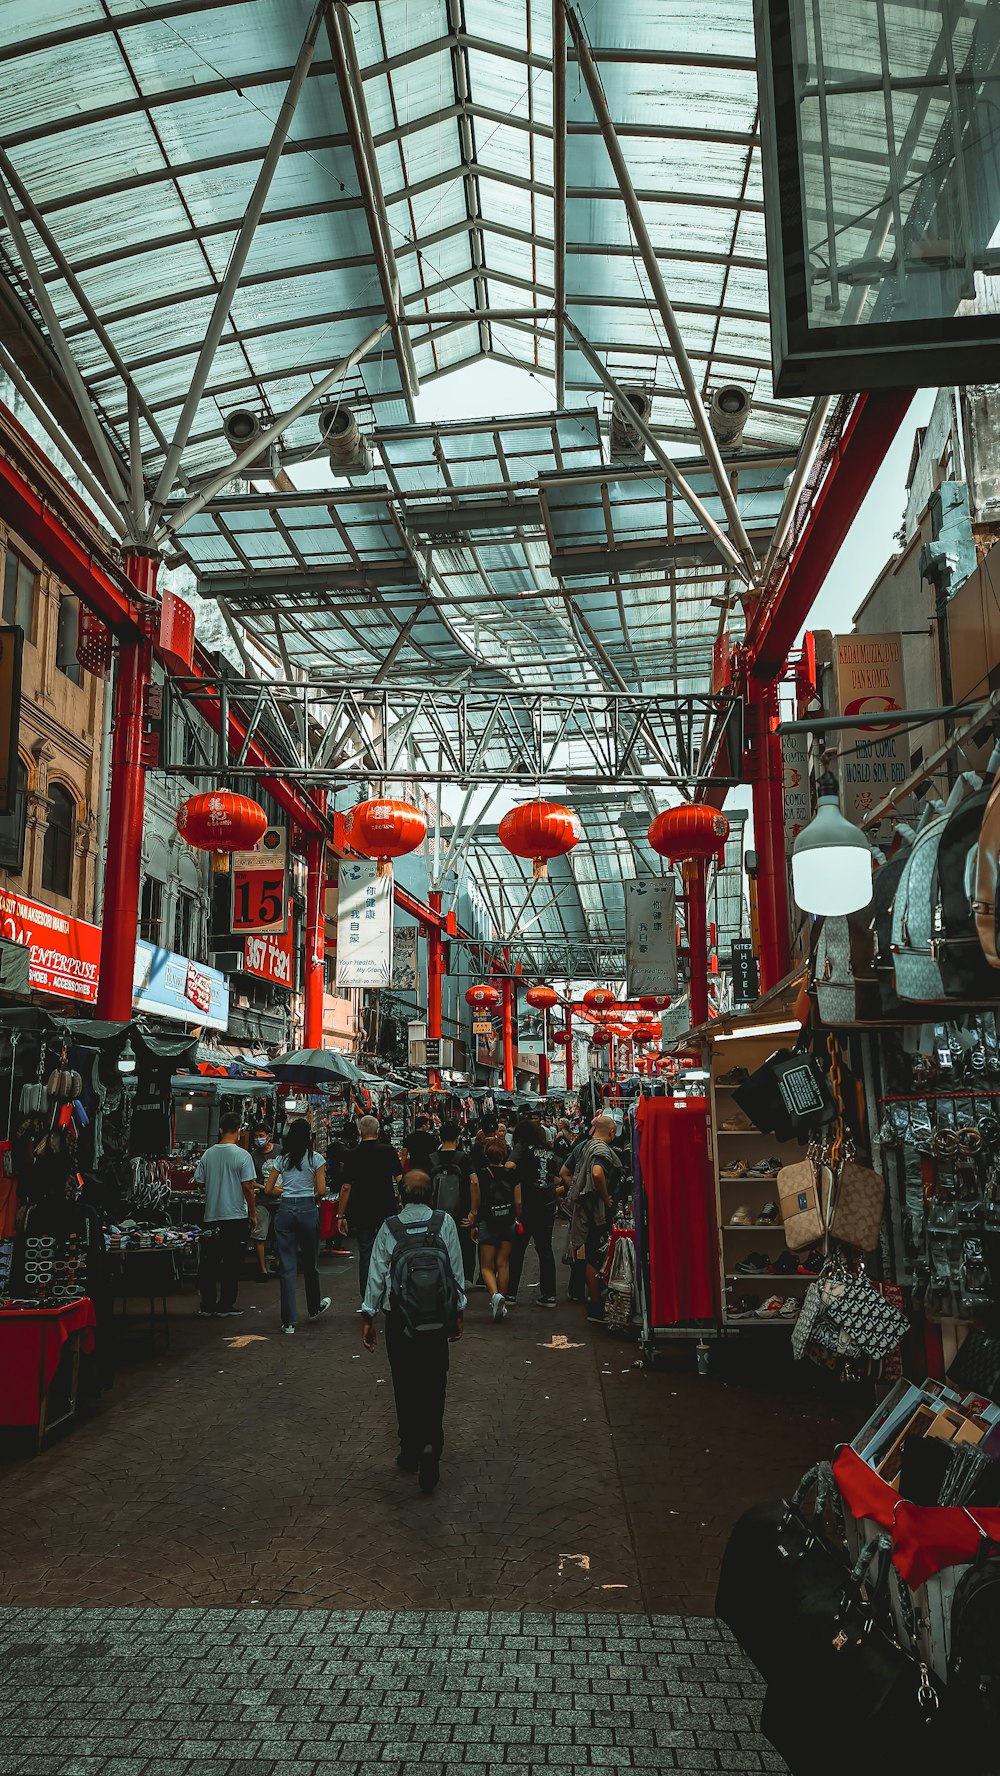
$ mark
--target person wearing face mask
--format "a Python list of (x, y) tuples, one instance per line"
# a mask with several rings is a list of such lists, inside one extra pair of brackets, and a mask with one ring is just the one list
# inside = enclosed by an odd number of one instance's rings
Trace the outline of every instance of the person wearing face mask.
[(266, 1279), (277, 1272), (268, 1270), (267, 1251), (272, 1225), (272, 1209), (264, 1192), (264, 1185), (273, 1166), (275, 1148), (271, 1127), (267, 1124), (261, 1124), (256, 1129), (252, 1140), (251, 1155), (257, 1169), (257, 1182), (255, 1188), (256, 1212), (256, 1227), (253, 1237), (260, 1279)]

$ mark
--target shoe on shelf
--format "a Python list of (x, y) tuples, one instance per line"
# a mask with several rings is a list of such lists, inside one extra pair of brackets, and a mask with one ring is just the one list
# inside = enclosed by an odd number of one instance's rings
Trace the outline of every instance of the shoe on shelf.
[(748, 1162), (744, 1159), (739, 1159), (729, 1163), (727, 1171), (721, 1175), (727, 1178), (737, 1178), (742, 1176), (748, 1171)]
[(799, 1266), (796, 1254), (787, 1251), (780, 1254), (774, 1261), (771, 1267), (774, 1273), (784, 1275), (795, 1275), (799, 1273)]
[(233, 1307), (226, 1309), (222, 1308), (216, 1309), (216, 1317), (221, 1317), (225, 1318), (234, 1317), (243, 1317), (244, 1310), (237, 1307)]
[(727, 1315), (730, 1320), (754, 1317), (759, 1303), (759, 1298), (748, 1295), (739, 1296)]
[(758, 1132), (748, 1118), (740, 1116), (727, 1118), (719, 1124), (720, 1131), (727, 1133), (741, 1133), (752, 1134)]
[(772, 1155), (767, 1159), (767, 1164), (772, 1174), (775, 1176), (789, 1163), (780, 1156)]
[(818, 1276), (821, 1270), (824, 1260), (822, 1249), (816, 1248), (798, 1256), (797, 1268), (799, 1275), (810, 1276)]
[(281, 1330), (284, 1335), (294, 1335), (296, 1331), (296, 1327), (293, 1325), (284, 1325)]
[(717, 1087), (730, 1088), (740, 1086), (749, 1079), (749, 1071), (745, 1068), (737, 1066), (726, 1073), (721, 1074), (716, 1077), (715, 1083)]
[(327, 1311), (332, 1304), (332, 1298), (325, 1296), (321, 1300), (317, 1309), (314, 1313), (310, 1314), (310, 1319), (314, 1320)]
[(556, 1298), (539, 1297), (536, 1304), (541, 1308), (554, 1309), (558, 1306)]
[(797, 1318), (801, 1307), (801, 1302), (798, 1298), (789, 1296), (785, 1299), (780, 1310), (780, 1318), (788, 1320), (793, 1320)]
[(435, 1490), (440, 1478), (440, 1466), (439, 1457), (430, 1450), (426, 1448), (420, 1456), (418, 1464), (419, 1485), (422, 1492), (429, 1494)]
[(767, 1320), (775, 1320), (782, 1316), (784, 1304), (782, 1298), (776, 1295), (772, 1295), (765, 1298), (757, 1308), (755, 1317)]
[(490, 1303), (490, 1308), (493, 1319), (496, 1321), (505, 1317), (506, 1311), (506, 1304), (504, 1296), (498, 1292), (492, 1296)]
[(728, 1224), (731, 1227), (750, 1227), (754, 1225), (754, 1218), (752, 1208), (747, 1204), (740, 1204), (733, 1211)]
[(217, 1316), (217, 1310), (214, 1309), (210, 1310), (202, 1308), (199, 1310), (198, 1317), (213, 1319)]
[(759, 1226), (774, 1225), (780, 1219), (780, 1207), (776, 1201), (769, 1201), (757, 1214), (755, 1224)]
[(735, 1269), (737, 1273), (745, 1275), (757, 1275), (770, 1273), (772, 1266), (768, 1253), (751, 1253), (736, 1264)]

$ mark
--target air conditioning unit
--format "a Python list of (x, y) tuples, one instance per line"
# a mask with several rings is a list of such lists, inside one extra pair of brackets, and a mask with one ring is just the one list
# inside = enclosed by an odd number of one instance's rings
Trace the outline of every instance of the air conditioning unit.
[(749, 390), (737, 384), (726, 384), (718, 387), (712, 391), (709, 407), (709, 418), (713, 433), (720, 445), (734, 447), (739, 444), (750, 413), (751, 399)]
[(244, 952), (242, 948), (217, 950), (213, 952), (213, 966), (224, 974), (231, 974), (241, 971), (244, 966)]
[(331, 404), (320, 408), (318, 419), (320, 433), (326, 447), (332, 472), (349, 478), (370, 473), (372, 465), (371, 454), (367, 439), (362, 433), (355, 414), (350, 407), (339, 404)]
[(611, 461), (626, 462), (641, 462), (645, 455), (645, 443), (634, 423), (632, 416), (637, 414), (644, 422), (649, 423), (652, 407), (652, 393), (639, 385), (623, 385), (621, 389), (622, 402), (616, 400), (611, 413), (609, 451)]

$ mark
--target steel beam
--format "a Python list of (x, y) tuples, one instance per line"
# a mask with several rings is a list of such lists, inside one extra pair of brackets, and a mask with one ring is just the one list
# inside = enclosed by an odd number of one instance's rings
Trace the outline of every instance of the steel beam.
[(319, 30), (331, 0), (319, 0), (311, 17), (282, 102), (254, 188), (239, 227), (212, 310), (186, 396), (151, 500), (147, 536), (152, 536), (171, 491), (198, 408), (201, 402), (263, 210), (313, 59)]
[(566, 67), (566, 33), (563, 0), (552, 0), (553, 73), (552, 78), (553, 130), (553, 209), (555, 306), (556, 320), (555, 365), (556, 403), (559, 408), (565, 405), (565, 330), (564, 319), (566, 311), (566, 205), (567, 183), (566, 150), (567, 124)]

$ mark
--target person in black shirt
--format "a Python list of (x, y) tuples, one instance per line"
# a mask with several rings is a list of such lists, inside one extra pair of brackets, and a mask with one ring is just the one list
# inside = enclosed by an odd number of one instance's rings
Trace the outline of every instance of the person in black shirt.
[[(463, 1259), (466, 1289), (471, 1288), (475, 1264), (475, 1249), (471, 1230), (478, 1220), (479, 1194), (473, 1157), (459, 1149), (462, 1127), (456, 1120), (444, 1120), (440, 1130), (440, 1145), (434, 1154), (431, 1173), (433, 1190), (432, 1201), (435, 1207), (444, 1208), (456, 1222)], [(457, 1202), (452, 1200), (455, 1194), (457, 1184)]]
[(535, 1120), (525, 1119), (518, 1123), (513, 1133), (513, 1157), (521, 1195), (521, 1224), (524, 1231), (516, 1236), (510, 1261), (508, 1305), (516, 1302), (527, 1246), (534, 1242), (539, 1264), (539, 1306), (553, 1309), (556, 1305), (556, 1271), (553, 1247), (553, 1235), (557, 1201), (556, 1164), (539, 1125)]
[(438, 1141), (425, 1114), (416, 1117), (414, 1129), (406, 1139), (404, 1149), (407, 1170), (415, 1169), (430, 1173), (432, 1169), (432, 1162), (438, 1146)]
[(337, 1214), (342, 1231), (349, 1229), (358, 1238), (360, 1297), (364, 1300), (372, 1251), (377, 1234), (383, 1222), (398, 1210), (396, 1185), (404, 1170), (395, 1149), (380, 1140), (380, 1126), (376, 1117), (364, 1116), (359, 1123), (360, 1144), (345, 1154), (342, 1165)]

